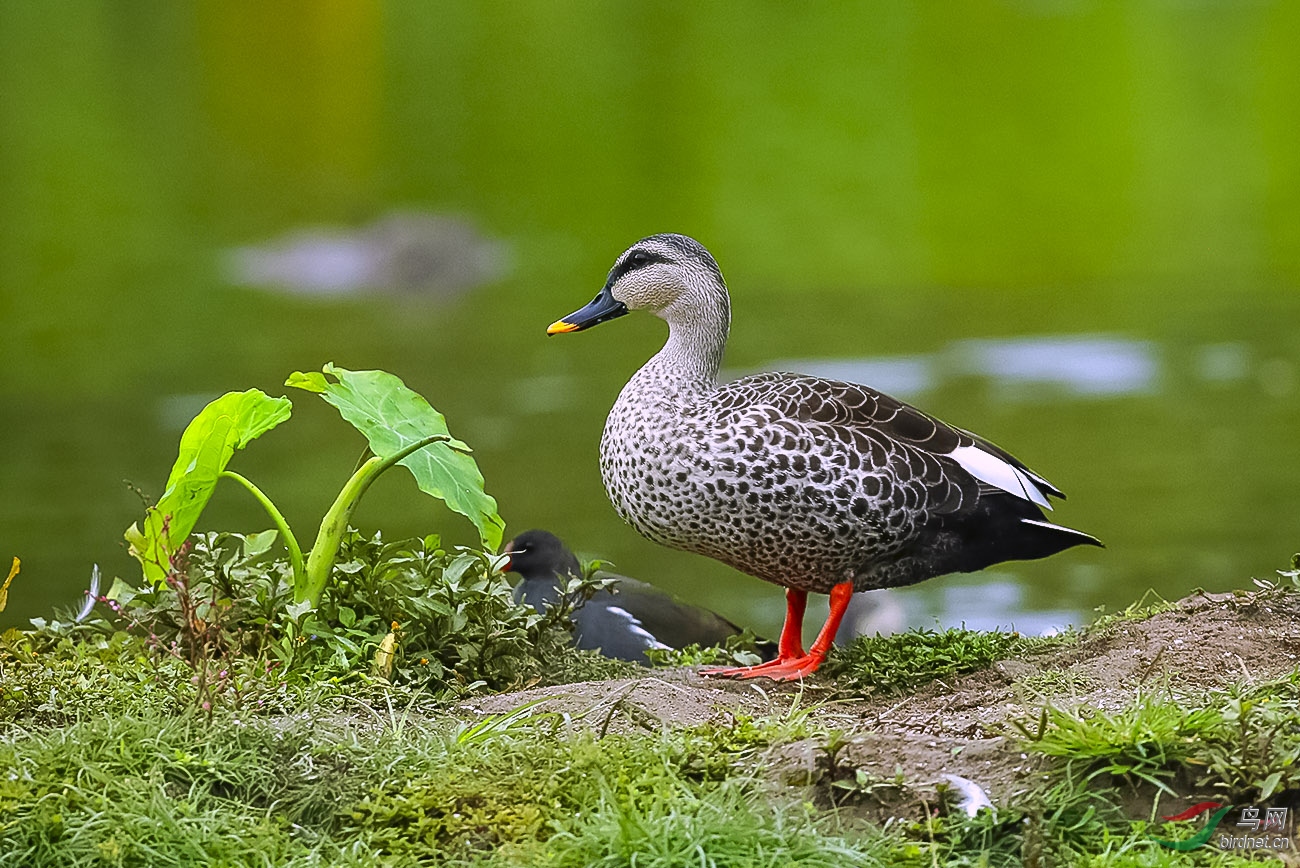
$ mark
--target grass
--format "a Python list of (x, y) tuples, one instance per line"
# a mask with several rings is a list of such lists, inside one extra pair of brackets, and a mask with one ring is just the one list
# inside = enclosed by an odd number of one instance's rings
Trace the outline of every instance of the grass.
[(1092, 779), (1102, 775), (1143, 782), (1172, 794), (1167, 782), (1177, 776), (1191, 779), (1194, 786), (1215, 790), (1227, 799), (1264, 801), (1282, 792), (1300, 793), (1300, 677), (1300, 668), (1286, 676), (1199, 695), (1180, 695), (1169, 690), (1141, 693), (1128, 705), (1117, 709), (1043, 707), (1037, 721), (1019, 720), (1013, 723), (1032, 751), (1062, 759), (1068, 772)]
[[(975, 818), (943, 813), (881, 829), (841, 811), (814, 808), (816, 787), (777, 785), (766, 773), (771, 751), (800, 741), (822, 744), (831, 736), (817, 728), (818, 707), (766, 719), (738, 718), (728, 725), (602, 736), (529, 705), (480, 722), (461, 722), (415, 694), (339, 685), (288, 689), (283, 709), (219, 707), (209, 718), (183, 702), (175, 706), (120, 679), (108, 679), (98, 707), (62, 708), (50, 721), (5, 719), (0, 757), (0, 866), (105, 865), (298, 865), (785, 866), (1022, 864), (1203, 865), (1206, 859), (1151, 848), (1146, 823), (1123, 817), (1118, 792), (1089, 778), (1092, 761), (1111, 763), (1141, 741), (1125, 736), (1144, 727), (1166, 746), (1143, 755), (1189, 764), (1198, 754), (1168, 748), (1185, 740), (1186, 730), (1151, 722), (1169, 706), (1153, 700), (1136, 706), (1129, 721), (1100, 733), (1051, 721), (1033, 748), (1051, 754), (1088, 748), (1092, 758), (1064, 764), (1050, 780)], [(1236, 697), (1256, 716), (1263, 701), (1279, 715), (1295, 701), (1295, 678)], [(374, 711), (355, 713), (362, 701)]]
[(1016, 633), (994, 631), (986, 632), (952, 628), (943, 631), (915, 630), (882, 637), (859, 637), (847, 648), (834, 650), (821, 670), (834, 681), (838, 690), (849, 695), (866, 696), (878, 693), (901, 693), (936, 680), (977, 671), (1008, 657), (1059, 646), (1075, 640), (1072, 634), (1045, 638), (1026, 637)]
[(1101, 686), (1101, 682), (1092, 676), (1069, 669), (1049, 668), (1020, 679), (1017, 683), (1020, 689), (1028, 695), (1038, 697), (1066, 695), (1070, 696), (1084, 693)]
[(1176, 697), (1141, 694), (1131, 704), (1116, 710), (1084, 709), (1064, 710), (1045, 705), (1033, 731), (1021, 721), (1017, 727), (1029, 740), (1034, 750), (1045, 755), (1064, 758), (1069, 771), (1085, 773), (1088, 781), (1102, 774), (1141, 780), (1174, 796), (1166, 781), (1195, 754), (1197, 740), (1207, 737), (1218, 719), (1213, 710), (1206, 708), (1187, 709)]
[(333, 812), (335, 800), (348, 791), (350, 758), (344, 746), (314, 741), (302, 728), (273, 730), (265, 726), (221, 726), (214, 730), (199, 718), (152, 715), (145, 717), (91, 717), (47, 732), (12, 733), (0, 750), (0, 767), (10, 770), (0, 795), (3, 819), (0, 823), (0, 865), (148, 865), (257, 864), (262, 855), (275, 865), (298, 849), (290, 832), (296, 824), (316, 824)]
[(1119, 624), (1145, 620), (1161, 613), (1174, 610), (1178, 604), (1165, 600), (1149, 590), (1142, 599), (1117, 612), (1108, 613), (1098, 610), (1099, 615), (1087, 628), (1086, 632), (1092, 635), (1098, 635)]
[(648, 734), (598, 736), (526, 709), (474, 731), (448, 718), (421, 718), (398, 728), (358, 723), (358, 717), (238, 717), (222, 709), (210, 721), (198, 715), (95, 716), (42, 732), (10, 730), (0, 753), (0, 767), (10, 770), (0, 788), (0, 866), (391, 865), (682, 866), (829, 866), (1013, 864), (1191, 865), (1185, 854), (1155, 852), (1145, 838), (1146, 824), (1124, 819), (1104, 790), (1070, 778), (975, 819), (951, 814), (882, 829), (814, 808), (801, 787), (777, 789), (761, 774), (767, 750), (804, 738), (819, 738), (807, 714)]
[(623, 864), (635, 852), (638, 865), (679, 865), (705, 848), (714, 864), (779, 865), (874, 865), (870, 842), (845, 839), (793, 799), (763, 799), (754, 761), (763, 749), (808, 735), (805, 714), (645, 735), (600, 737), (527, 707), (476, 725), (414, 711), (390, 720), (345, 714), (327, 692), (308, 701), (312, 714), (273, 715), (218, 709), (210, 719), (192, 711), (73, 716), (57, 727), (7, 725), (0, 754), (0, 865), (311, 865), (390, 864), (578, 865)]
[[(1212, 849), (1182, 853), (1153, 845), (1150, 835), (1185, 839), (1188, 825), (1161, 825), (1155, 809), (1135, 820), (1134, 795), (1193, 789), (1227, 802), (1295, 804), (1300, 786), (1300, 672), (1202, 695), (1148, 688), (1117, 707), (1103, 709), (1047, 704), (1019, 719), (1013, 749), (1042, 759), (996, 810), (969, 817), (946, 808), (929, 783), (898, 774), (883, 783), (835, 760), (850, 734), (824, 729), (821, 720), (839, 720), (831, 707), (803, 706), (769, 718), (732, 717), (726, 724), (610, 731), (578, 713), (561, 717), (528, 702), (507, 713), (465, 721), (434, 681), (389, 682), (365, 673), (317, 678), (297, 670), (266, 668), (264, 657), (233, 654), (204, 662), (222, 675), (223, 700), (204, 708), (195, 665), (136, 634), (75, 630), (51, 635), (7, 633), (0, 637), (0, 866), (408, 866), (856, 866), (1239, 865), (1248, 860)], [(1087, 631), (1049, 639), (948, 629), (861, 640), (828, 660), (826, 671), (842, 694), (903, 693), (926, 683), (1078, 641)], [(574, 652), (546, 673), (551, 682), (627, 674), (601, 659)], [(1045, 670), (1020, 685), (1038, 703), (1075, 683), (1067, 670)], [(804, 776), (786, 774), (785, 754), (817, 757)], [(886, 816), (871, 814), (872, 801), (885, 792), (904, 800)], [(1123, 617), (1135, 619), (1151, 607), (1129, 607)]]

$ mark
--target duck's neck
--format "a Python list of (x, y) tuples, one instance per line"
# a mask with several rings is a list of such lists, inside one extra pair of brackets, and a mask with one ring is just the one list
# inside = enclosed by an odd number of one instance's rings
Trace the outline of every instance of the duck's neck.
[(730, 317), (729, 304), (725, 291), (716, 297), (711, 297), (708, 304), (696, 304), (686, 309), (670, 308), (662, 313), (669, 326), (669, 337), (662, 349), (648, 361), (634, 379), (640, 380), (643, 388), (651, 385), (663, 393), (684, 397), (710, 391), (715, 387), (729, 331)]

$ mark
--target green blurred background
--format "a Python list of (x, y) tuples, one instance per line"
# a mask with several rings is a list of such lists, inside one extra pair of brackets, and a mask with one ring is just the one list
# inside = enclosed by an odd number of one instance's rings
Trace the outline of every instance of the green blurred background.
[[(599, 483), (596, 452), (602, 422), (622, 383), (664, 338), (662, 323), (633, 317), (578, 336), (545, 340), (544, 326), (591, 298), (616, 255), (638, 237), (665, 230), (694, 234), (718, 257), (734, 294), (729, 372), (777, 367), (836, 372), (880, 386), (1005, 446), (1072, 495), (1054, 518), (1102, 537), (1108, 547), (931, 582), (902, 594), (910, 623), (1014, 624), (1028, 630), (1087, 620), (1096, 605), (1123, 606), (1151, 587), (1166, 596), (1239, 586), (1282, 565), (1300, 542), (1296, 516), (1300, 419), (1300, 3), (1161, 0), (839, 4), (642, 2), (116, 2), (0, 5), (0, 561), (24, 559), (2, 625), (76, 603), (96, 561), (109, 576), (139, 577), (120, 534), (143, 511), (134, 487), (158, 497), (185, 422), (210, 397), (255, 386), (280, 395), (286, 374), (326, 363), (394, 371), (447, 415), (452, 431), (471, 443), (511, 532), (547, 526), (579, 549), (769, 632), (783, 615), (780, 592), (704, 559), (655, 548), (617, 521)], [(261, 485), (307, 539), (364, 445), (329, 407), (294, 393), (295, 418), (238, 455), (233, 466)], [(393, 243), (374, 229), (399, 213), (471, 279), (334, 292), (249, 273), (248, 258), (288, 249), (315, 266)], [(471, 543), (473, 531), (394, 472), (363, 500), (356, 521), (391, 538), (434, 532)], [(219, 491), (201, 527), (254, 531), (267, 523), (240, 489)]]

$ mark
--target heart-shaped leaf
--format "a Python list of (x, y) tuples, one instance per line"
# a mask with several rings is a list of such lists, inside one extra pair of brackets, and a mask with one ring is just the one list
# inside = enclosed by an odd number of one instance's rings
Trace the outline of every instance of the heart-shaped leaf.
[[(404, 448), (433, 435), (449, 435), (444, 417), (421, 396), (407, 387), (398, 376), (382, 371), (350, 371), (327, 363), (321, 373), (295, 373), (286, 381), (286, 385), (317, 393), (365, 436), (372, 451), (381, 458), (393, 456)], [(444, 501), (450, 509), (467, 517), (477, 527), (483, 546), (495, 550), (500, 544), (505, 529), (495, 500), (484, 491), (484, 480), (466, 445), (454, 439), (430, 444), (399, 461), (412, 472), (421, 490)]]

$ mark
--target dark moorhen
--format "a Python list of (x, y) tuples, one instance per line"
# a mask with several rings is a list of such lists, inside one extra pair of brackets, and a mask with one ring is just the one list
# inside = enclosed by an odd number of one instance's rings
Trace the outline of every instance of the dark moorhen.
[[(729, 637), (740, 634), (743, 629), (709, 610), (686, 604), (649, 584), (623, 576), (600, 573), (617, 581), (607, 590), (600, 591), (574, 611), (574, 645), (580, 649), (597, 650), (605, 656), (650, 665), (644, 653), (650, 649), (680, 649), (693, 644), (705, 647), (723, 645)], [(506, 543), (502, 552), (510, 557), (502, 571), (518, 573), (522, 579), (514, 591), (516, 602), (524, 602), (540, 611), (560, 599), (561, 587), (569, 577), (582, 575), (578, 559), (555, 535), (543, 530), (529, 530)], [(766, 660), (775, 654), (774, 643), (759, 641), (759, 650)]]

